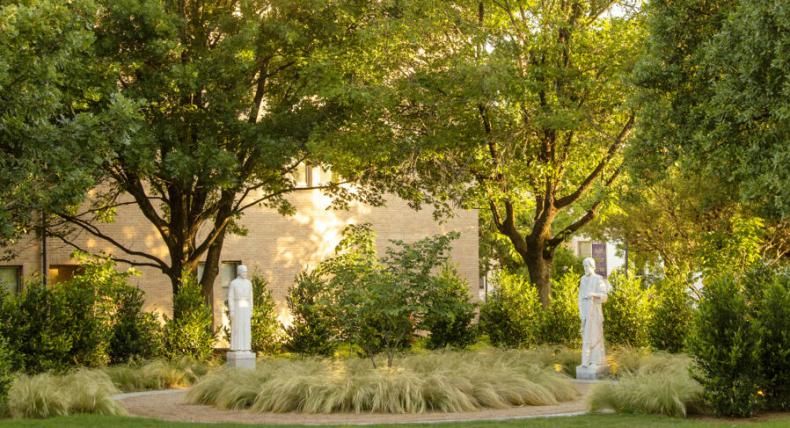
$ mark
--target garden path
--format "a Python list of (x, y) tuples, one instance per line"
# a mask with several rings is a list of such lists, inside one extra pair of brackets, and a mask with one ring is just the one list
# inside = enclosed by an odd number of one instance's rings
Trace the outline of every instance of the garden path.
[(259, 413), (246, 410), (222, 410), (211, 406), (190, 404), (186, 403), (186, 390), (159, 391), (146, 393), (126, 394), (116, 397), (128, 411), (130, 415), (169, 421), (214, 423), (219, 422), (261, 424), (300, 424), (311, 425), (330, 424), (357, 425), (380, 424), (417, 423), (522, 419), (540, 417), (580, 415), (587, 412), (586, 398), (592, 386), (590, 383), (576, 382), (575, 384), (580, 393), (578, 400), (547, 406), (527, 406), (504, 409), (489, 409), (472, 412), (447, 413), (433, 412), (418, 414), (343, 413), (331, 414), (277, 413)]

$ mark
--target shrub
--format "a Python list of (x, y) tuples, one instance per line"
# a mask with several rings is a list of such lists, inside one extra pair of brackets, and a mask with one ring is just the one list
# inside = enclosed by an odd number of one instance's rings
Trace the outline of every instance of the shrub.
[(475, 315), (475, 305), (469, 301), (469, 288), (466, 282), (458, 276), (457, 272), (446, 265), (439, 275), (435, 278), (436, 284), (432, 294), (429, 298), (430, 306), (421, 325), (422, 328), (430, 332), (427, 344), (428, 349), (435, 349), (448, 347), (459, 348), (465, 348), (475, 342), (477, 338), (477, 330), (473, 322)]
[(10, 348), (14, 350), (13, 366), (15, 370), (36, 373), (54, 369), (63, 369), (71, 363), (72, 335), (70, 331), (70, 315), (64, 294), (56, 289), (49, 289), (36, 280), (26, 284), (21, 293), (16, 296), (7, 296), (3, 303), (1, 332), (9, 341)]
[(555, 250), (552, 269), (552, 279), (560, 281), (567, 276), (574, 276), (579, 277), (584, 274), (582, 262), (583, 262), (583, 258), (576, 256), (573, 251), (563, 246), (561, 246)]
[(649, 291), (654, 294), (653, 314), (650, 320), (648, 329), (651, 346), (655, 349), (664, 350), (675, 353), (683, 350), (685, 346), (685, 341), (688, 334), (693, 314), (692, 300), (688, 293), (687, 283), (682, 279), (665, 278), (654, 285)]
[(498, 274), (496, 282), (497, 286), (480, 310), (480, 323), (481, 331), (487, 334), (492, 344), (496, 346), (516, 348), (532, 345), (537, 342), (539, 325), (541, 321), (540, 314), (541, 309), (537, 289), (530, 284), (526, 276), (502, 271)]
[(165, 355), (173, 360), (183, 357), (191, 357), (199, 361), (206, 361), (212, 356), (215, 335), (211, 310), (202, 295), (201, 289), (194, 276), (185, 272), (178, 292), (174, 297), (173, 309), (174, 313), (174, 319), (166, 319), (164, 330), (164, 337), (163, 342)]
[(338, 345), (338, 330), (334, 305), (328, 285), (323, 281), (317, 271), (299, 273), (297, 277), (294, 286), (290, 288), (286, 300), (292, 316), (292, 324), (286, 328), (287, 341), (285, 347), (290, 351), (308, 355), (317, 355), (330, 356)]
[(283, 335), (282, 327), (277, 317), (276, 305), (271, 292), (265, 279), (259, 276), (253, 276), (252, 280), (254, 304), (251, 322), (252, 341), (251, 345), (253, 350), (259, 353), (266, 354), (273, 354), (279, 351), (282, 345)]
[(64, 376), (57, 376), (49, 373), (45, 373), (32, 376), (22, 375), (15, 380), (9, 392), (8, 406), (11, 416), (18, 418), (42, 418), (80, 413), (87, 413), (107, 415), (125, 415), (125, 410), (111, 396), (119, 392), (114, 386), (108, 376), (100, 371), (95, 370), (82, 369)]
[(589, 405), (592, 411), (612, 409), (618, 412), (627, 413), (659, 414), (677, 417), (683, 417), (691, 413), (699, 413), (702, 408), (702, 386), (688, 375), (690, 361), (686, 356), (654, 355), (642, 357), (637, 369), (623, 373), (617, 383), (602, 383), (595, 385), (591, 393)]
[(362, 359), (332, 360), (323, 359), (283, 360), (269, 360), (261, 362), (253, 373), (226, 368), (209, 374), (189, 391), (188, 400), (193, 403), (208, 404), (227, 409), (249, 409), (260, 412), (293, 412), (316, 413), (351, 412), (412, 413), (431, 411), (451, 412), (470, 411), (486, 408), (506, 408), (515, 406), (555, 404), (575, 399), (578, 394), (568, 378), (538, 364), (525, 352), (519, 351), (493, 352), (439, 352), (404, 357), (398, 369), (373, 368)]
[(142, 290), (127, 285), (118, 289), (115, 294), (117, 305), (109, 348), (110, 362), (115, 363), (124, 363), (136, 359), (149, 359), (160, 355), (162, 351), (162, 331), (160, 323), (155, 314), (143, 311), (144, 297)]
[(647, 291), (642, 287), (641, 280), (636, 277), (627, 277), (619, 272), (610, 276), (612, 290), (609, 294), (607, 302), (603, 305), (604, 317), (604, 333), (607, 343), (640, 347), (649, 345), (648, 328), (651, 316), (651, 309)]
[(0, 417), (3, 417), (7, 412), (7, 393), (13, 379), (12, 372), (12, 351), (9, 346), (7, 339), (0, 335)]
[(761, 339), (758, 353), (761, 388), (765, 395), (766, 405), (769, 409), (783, 411), (790, 410), (790, 271), (772, 271), (765, 269), (759, 269), (745, 280), (755, 288), (759, 288), (761, 292), (756, 301), (756, 325)]
[(578, 290), (580, 279), (580, 275), (574, 272), (562, 276), (557, 280), (552, 280), (551, 301), (549, 307), (542, 311), (540, 326), (537, 339), (539, 343), (560, 344), (571, 346), (578, 345), (581, 339), (579, 310), (578, 305)]
[(743, 290), (734, 276), (724, 275), (709, 281), (705, 286), (689, 339), (689, 350), (694, 357), (696, 364), (695, 378), (704, 386), (704, 398), (712, 407), (716, 415), (745, 417), (752, 415), (756, 405), (759, 369), (759, 338), (757, 329)]

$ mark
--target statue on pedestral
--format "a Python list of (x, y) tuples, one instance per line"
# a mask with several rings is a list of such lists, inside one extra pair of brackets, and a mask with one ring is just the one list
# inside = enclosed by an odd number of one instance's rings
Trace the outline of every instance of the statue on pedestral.
[(603, 319), (602, 304), (607, 301), (610, 285), (602, 276), (595, 273), (595, 260), (589, 257), (584, 259), (583, 264), (585, 273), (580, 282), (578, 301), (581, 323), (582, 345), (582, 363), (577, 369), (577, 378), (595, 379), (599, 375), (608, 371), (608, 367), (606, 362), (603, 329)]
[(248, 277), (247, 267), (244, 265), (237, 266), (237, 278), (230, 282), (228, 293), (228, 302), (231, 324), (230, 351), (251, 351), (251, 321), (253, 305), (253, 293), (252, 284)]

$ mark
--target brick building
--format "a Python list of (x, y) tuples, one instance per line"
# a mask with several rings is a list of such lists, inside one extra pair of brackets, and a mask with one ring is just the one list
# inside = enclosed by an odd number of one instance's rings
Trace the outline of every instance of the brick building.
[[(220, 274), (215, 283), (215, 319), (224, 321), (223, 305), (229, 281), (235, 276), (235, 267), (242, 263), (248, 266), (251, 273), (261, 275), (269, 281), (282, 321), (288, 319), (284, 301), (286, 293), (298, 272), (317, 263), (332, 253), (339, 240), (342, 229), (348, 224), (371, 223), (377, 234), (377, 244), (381, 252), (391, 239), (413, 241), (430, 235), (452, 231), (460, 232), (461, 237), (453, 243), (452, 261), (460, 273), (469, 283), (471, 296), (477, 299), (479, 285), (478, 262), (478, 216), (475, 210), (458, 211), (456, 215), (441, 225), (434, 221), (431, 210), (414, 211), (403, 201), (391, 195), (385, 207), (373, 207), (362, 204), (354, 204), (346, 211), (328, 210), (330, 200), (318, 190), (297, 191), (289, 197), (297, 211), (293, 216), (283, 216), (268, 208), (254, 207), (245, 211), (240, 224), (248, 230), (247, 236), (227, 236), (221, 258)], [(25, 277), (44, 271), (48, 273), (49, 283), (54, 285), (71, 277), (78, 269), (77, 263), (71, 256), (73, 249), (55, 239), (48, 239), (46, 251), (46, 269), (42, 269), (43, 259), (42, 243), (39, 238), (31, 237), (18, 244), (16, 259), (0, 263), (0, 283), (14, 293), (20, 289)], [(115, 222), (101, 225), (102, 231), (135, 250), (141, 250), (167, 260), (167, 249), (153, 226), (143, 216), (135, 205), (119, 207)], [(166, 276), (154, 268), (140, 267), (141, 276), (132, 278), (131, 282), (145, 291), (147, 310), (169, 315), (172, 307), (171, 283)], [(84, 233), (75, 239), (78, 245), (92, 252), (118, 253), (111, 245), (91, 235)], [(304, 171), (300, 180), (314, 184), (323, 177), (317, 168), (309, 168)]]

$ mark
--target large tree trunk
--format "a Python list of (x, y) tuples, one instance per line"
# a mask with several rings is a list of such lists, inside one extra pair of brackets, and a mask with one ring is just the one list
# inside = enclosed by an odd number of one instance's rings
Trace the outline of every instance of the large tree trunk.
[(214, 297), (214, 284), (219, 272), (219, 268), (221, 257), (221, 253), (224, 241), (225, 232), (222, 232), (215, 241), (208, 249), (202, 277), (200, 282), (202, 293), (212, 313), (212, 322), (215, 329), (218, 325), (218, 321), (215, 316)]
[(541, 303), (544, 308), (548, 307), (550, 302), (551, 284), (550, 280), (553, 262), (553, 257), (546, 258), (541, 252), (531, 251), (522, 256), (527, 266), (531, 282), (537, 287)]

